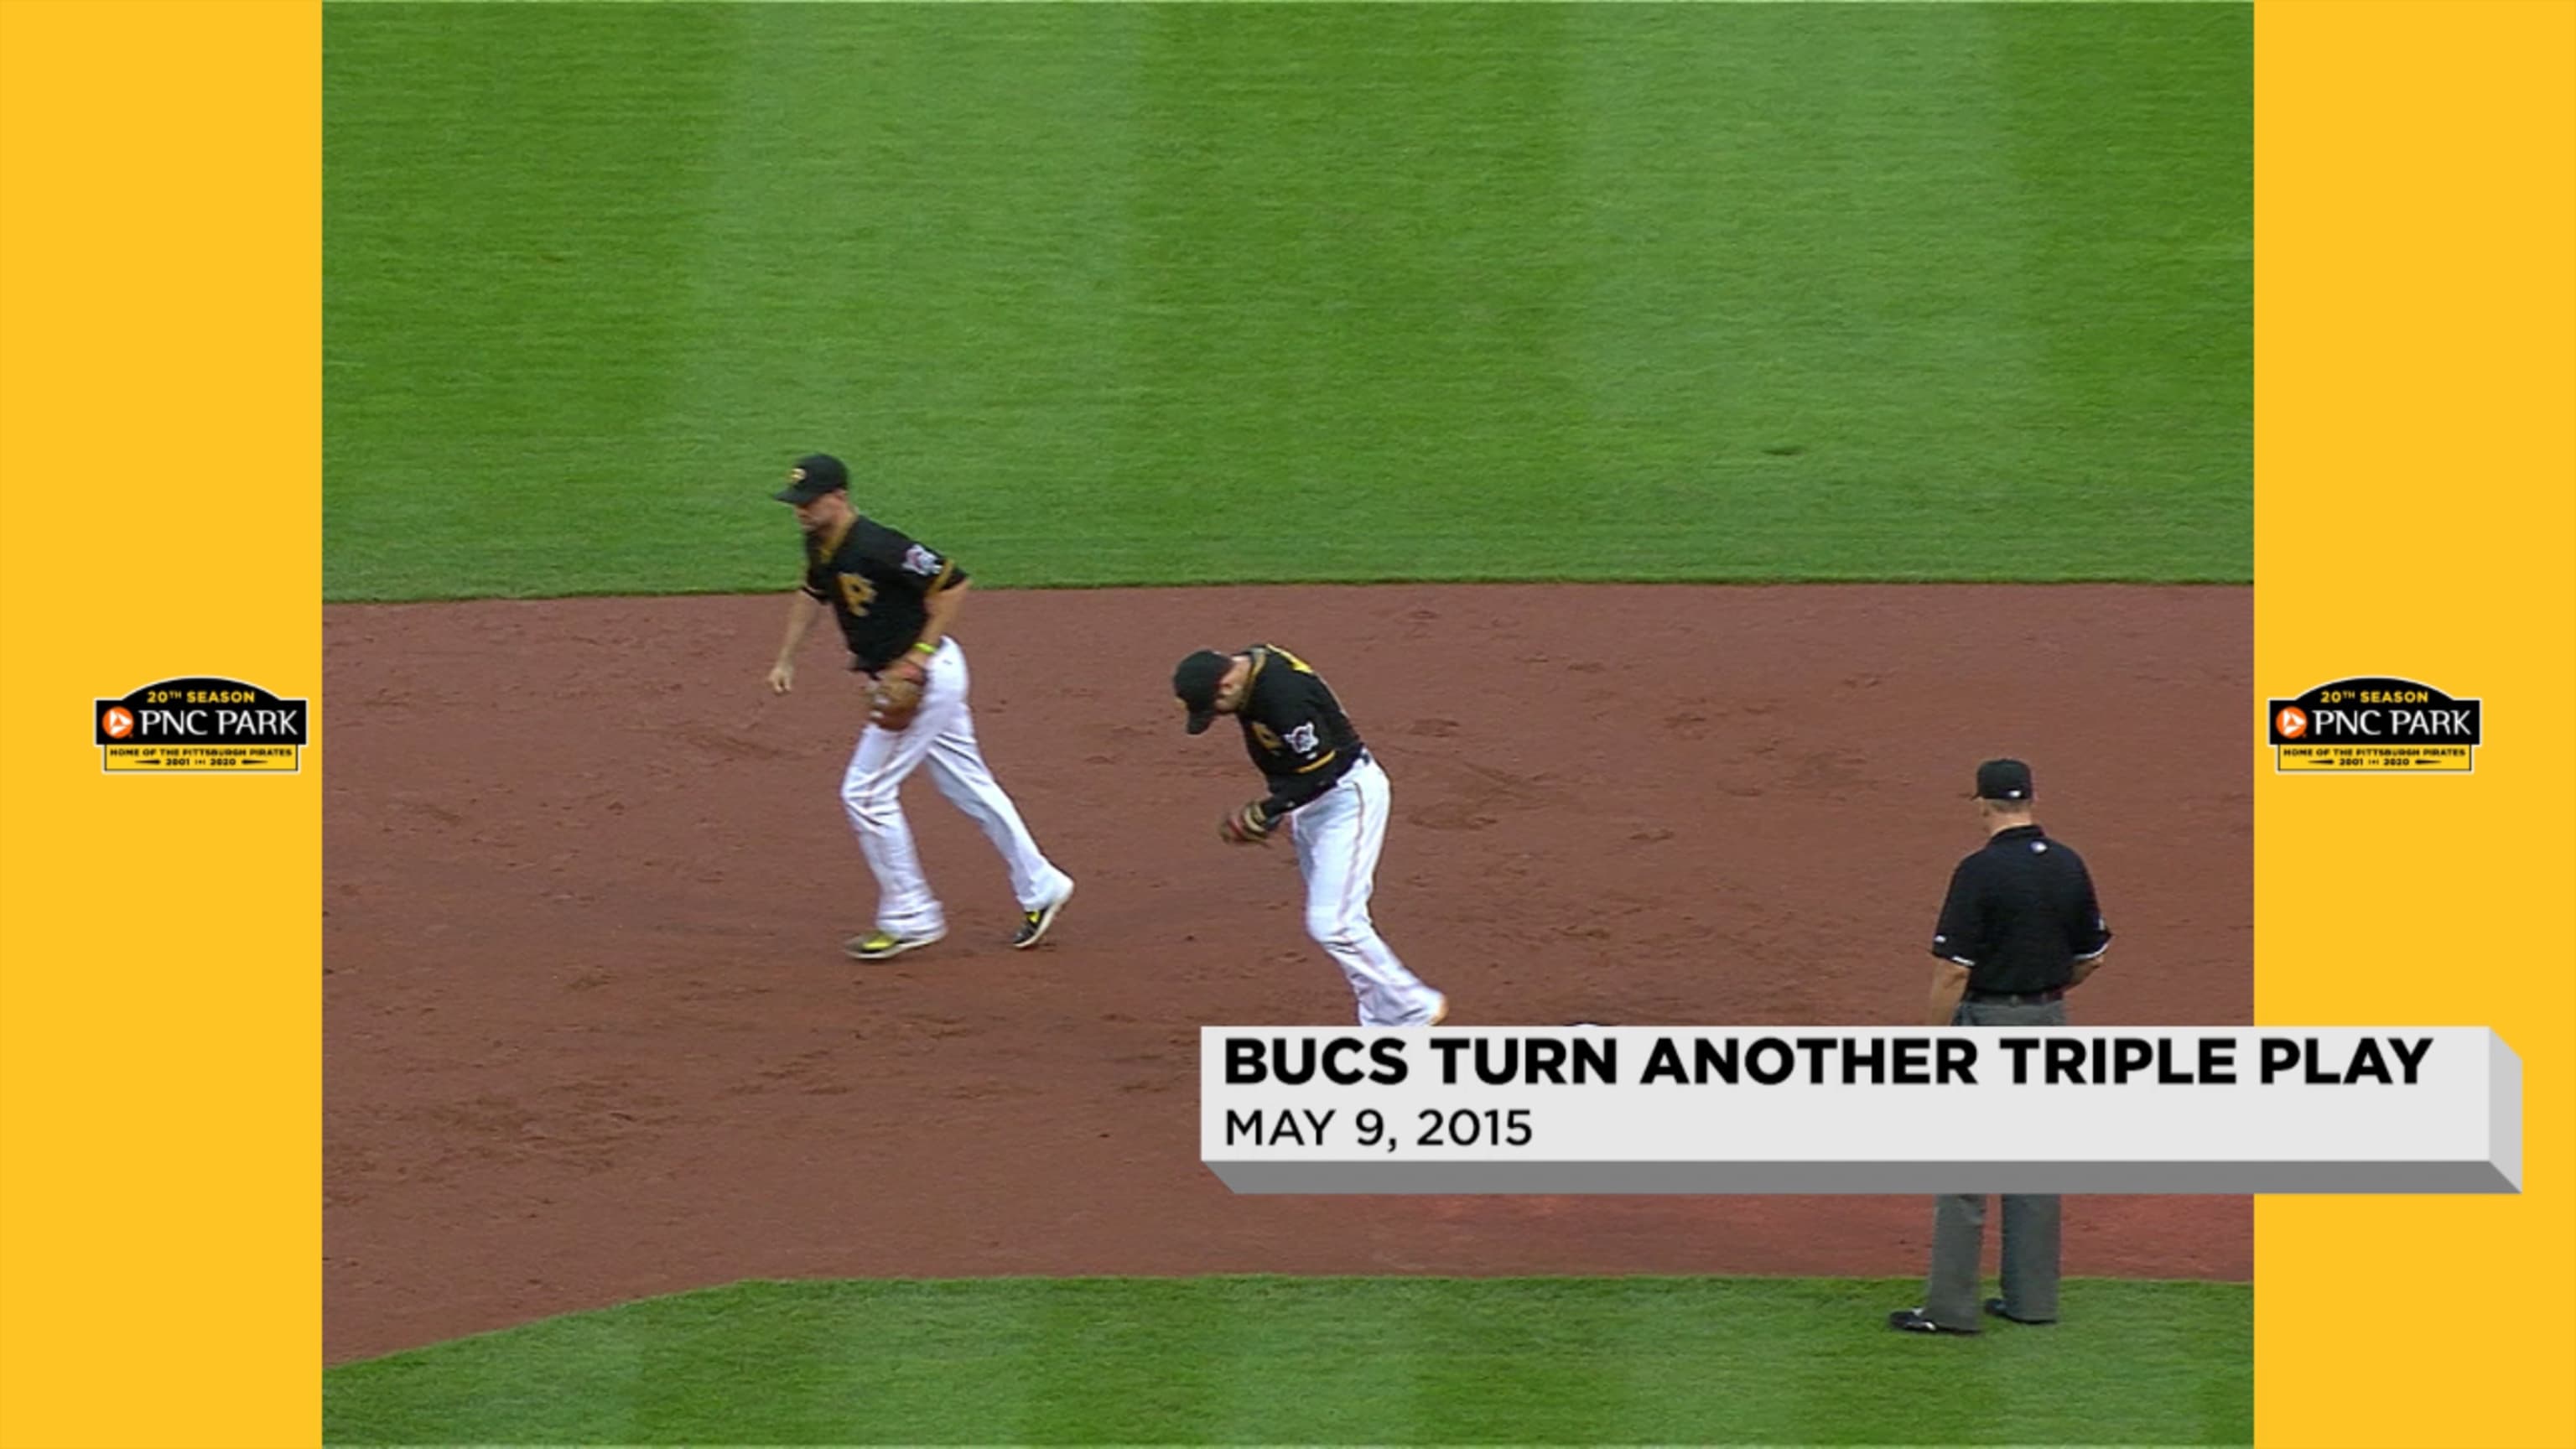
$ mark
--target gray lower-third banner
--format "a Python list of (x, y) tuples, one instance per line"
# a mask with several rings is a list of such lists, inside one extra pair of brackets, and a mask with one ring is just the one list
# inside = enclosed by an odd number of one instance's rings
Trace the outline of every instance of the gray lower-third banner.
[(1852, 1193), (2488, 1194), (2521, 1191), (2522, 1088), (2520, 1058), (2489, 1028), (1957, 1028), (1517, 1027), (1409, 1029), (1204, 1027), (1201, 1036), (1201, 1159), (1239, 1193), (1819, 1194)]

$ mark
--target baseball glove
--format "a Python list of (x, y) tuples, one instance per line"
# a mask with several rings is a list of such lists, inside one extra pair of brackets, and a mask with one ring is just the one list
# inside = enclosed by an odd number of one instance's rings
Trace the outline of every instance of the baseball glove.
[(1275, 828), (1276, 822), (1265, 812), (1262, 802), (1256, 801), (1245, 805), (1225, 818), (1220, 827), (1220, 838), (1230, 844), (1266, 843)]
[(900, 673), (892, 673), (878, 677), (872, 689), (870, 721), (889, 731), (900, 732), (909, 727), (920, 707), (923, 687), (921, 681)]

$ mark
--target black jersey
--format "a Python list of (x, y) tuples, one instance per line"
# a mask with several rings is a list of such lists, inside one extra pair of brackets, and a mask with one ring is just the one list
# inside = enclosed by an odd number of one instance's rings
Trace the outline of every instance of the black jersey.
[(1958, 863), (1933, 936), (1931, 953), (1970, 968), (1969, 991), (1977, 993), (2038, 993), (2067, 986), (2075, 962), (2102, 954), (2111, 939), (2087, 865), (2074, 850), (2032, 825), (2003, 829)]
[(1236, 710), (1250, 758), (1266, 779), (1271, 792), (1262, 805), (1275, 818), (1308, 803), (1342, 778), (1365, 754), (1365, 747), (1354, 725), (1325, 681), (1310, 666), (1286, 650), (1267, 644), (1252, 644), (1243, 651), (1251, 661), (1244, 702)]
[(927, 597), (967, 581), (968, 575), (951, 560), (899, 531), (864, 517), (855, 517), (840, 534), (808, 535), (803, 592), (833, 605), (856, 669), (873, 673), (885, 668), (918, 640), (927, 621)]

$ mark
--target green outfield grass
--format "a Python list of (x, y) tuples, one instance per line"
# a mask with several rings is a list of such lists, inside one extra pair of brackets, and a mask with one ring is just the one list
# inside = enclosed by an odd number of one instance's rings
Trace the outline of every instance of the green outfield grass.
[(794, 567), (788, 519), (762, 496), (801, 450), (842, 451), (861, 470), (861, 504), (952, 550), (989, 586), (1362, 579), (2250, 579), (2251, 567), (2251, 13), (2244, 5), (851, 6), (334, 5), (325, 8), (325, 593), (343, 599), (777, 588)]
[(2252, 1294), (2248, 1285), (2073, 1281), (2064, 1290), (2065, 1323), (2042, 1329), (2003, 1324), (1977, 1339), (1922, 1339), (1886, 1330), (1883, 1313), (1912, 1302), (1918, 1283), (1805, 1279), (1195, 1279), (750, 1283), (577, 1315), (327, 1371), (324, 1433), (330, 1442), (1425, 1443), (2250, 1443), (2252, 1434)]

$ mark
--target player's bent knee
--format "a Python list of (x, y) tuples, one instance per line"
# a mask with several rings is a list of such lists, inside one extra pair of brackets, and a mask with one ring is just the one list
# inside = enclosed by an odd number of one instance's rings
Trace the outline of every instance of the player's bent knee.
[(1366, 934), (1366, 930), (1336, 915), (1309, 914), (1304, 925), (1311, 939), (1328, 950), (1349, 949), (1360, 945)]
[(845, 786), (843, 793), (845, 806), (854, 818), (865, 824), (890, 824), (898, 814), (898, 792), (892, 783), (872, 780), (862, 780)]

